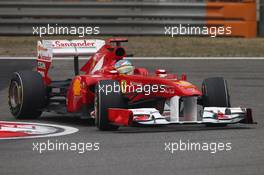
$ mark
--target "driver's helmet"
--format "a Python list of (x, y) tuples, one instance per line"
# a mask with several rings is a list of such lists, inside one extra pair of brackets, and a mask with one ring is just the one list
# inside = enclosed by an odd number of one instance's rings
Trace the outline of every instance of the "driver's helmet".
[(130, 75), (134, 73), (134, 67), (130, 61), (126, 60), (120, 60), (116, 62), (114, 67), (115, 67), (116, 70), (121, 74), (125, 74)]

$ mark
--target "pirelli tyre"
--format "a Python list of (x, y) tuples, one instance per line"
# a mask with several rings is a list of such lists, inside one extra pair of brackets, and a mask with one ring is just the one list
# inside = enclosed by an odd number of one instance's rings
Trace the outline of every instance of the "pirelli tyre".
[[(95, 112), (95, 123), (99, 130), (107, 131), (108, 130), (116, 130), (120, 127), (109, 123), (108, 118), (108, 109), (111, 108), (124, 108), (125, 104), (124, 100), (120, 91), (114, 91), (113, 88), (117, 85), (119, 85), (119, 82), (114, 80), (103, 80), (99, 81), (95, 89), (95, 106), (94, 104)], [(112, 90), (109, 90), (111, 86)], [(108, 89), (107, 93), (106, 89)]]
[(202, 84), (202, 88), (203, 98), (202, 96), (203, 102), (203, 106), (206, 107), (229, 107), (231, 106), (230, 101), (229, 91), (228, 89), (226, 80), (223, 79), (225, 78), (219, 77), (212, 77), (214, 78), (209, 78), (204, 80)]
[(11, 112), (14, 117), (18, 119), (30, 119), (39, 117), (42, 113), (41, 109), (45, 106), (45, 98), (46, 100), (45, 93), (46, 95), (45, 86), (41, 76), (38, 72), (30, 71), (19, 71), (21, 72), (17, 72), (13, 73), (10, 83), (9, 88), (8, 101), (10, 109)]
[[(209, 78), (204, 80), (202, 84), (202, 89), (203, 97), (202, 95), (203, 103), (203, 107), (231, 107), (229, 92), (226, 80), (223, 79), (225, 78), (219, 77), (212, 77), (214, 78)], [(227, 125), (228, 124), (206, 124), (206, 126), (211, 127), (223, 127)]]

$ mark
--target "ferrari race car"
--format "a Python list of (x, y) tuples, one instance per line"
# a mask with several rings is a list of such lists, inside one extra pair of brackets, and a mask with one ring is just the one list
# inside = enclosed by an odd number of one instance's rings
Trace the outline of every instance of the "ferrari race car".
[[(30, 119), (39, 117), (43, 111), (78, 115), (83, 118), (87, 118), (95, 120), (95, 125), (101, 130), (116, 130), (121, 126), (156, 125), (187, 124), (204, 124), (207, 126), (224, 126), (228, 124), (241, 123), (249, 124), (253, 123), (252, 114), (251, 109), (238, 107), (234, 108), (230, 106), (230, 99), (226, 81), (220, 77), (208, 78), (203, 81), (201, 90), (196, 86), (188, 82), (185, 74), (178, 76), (174, 74), (167, 73), (165, 69), (157, 69), (155, 73), (150, 74), (146, 68), (133, 68), (132, 73), (126, 74), (117, 70), (115, 66), (120, 60), (126, 60), (127, 55), (125, 50), (121, 45), (122, 42), (127, 42), (127, 39), (121, 38), (114, 38), (105, 40), (43, 40), (38, 42), (37, 51), (38, 51), (36, 71), (24, 71), (14, 72), (10, 82), (9, 91), (9, 102), (10, 110), (13, 116), (18, 119)], [(75, 76), (71, 79), (60, 81), (53, 80), (48, 73), (52, 63), (52, 58), (57, 57), (67, 57), (73, 57)], [(86, 56), (88, 61), (80, 70), (79, 68), (79, 56)], [(122, 67), (124, 61), (119, 65)], [(202, 107), (200, 110), (198, 104)]]

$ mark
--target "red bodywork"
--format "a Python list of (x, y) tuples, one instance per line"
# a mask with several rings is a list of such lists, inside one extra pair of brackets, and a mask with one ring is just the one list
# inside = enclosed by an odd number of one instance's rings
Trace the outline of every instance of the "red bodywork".
[[(167, 99), (172, 97), (176, 95), (179, 96), (201, 96), (202, 94), (200, 90), (194, 85), (186, 81), (186, 75), (182, 75), (180, 79), (176, 75), (172, 74), (167, 74), (165, 70), (157, 70), (155, 73), (151, 74), (144, 68), (135, 68), (133, 75), (122, 75), (117, 72), (114, 67), (115, 63), (119, 60), (124, 59), (126, 56), (125, 48), (121, 47), (120, 42), (124, 42), (128, 39), (117, 38), (106, 41), (106, 43), (99, 51), (92, 55), (85, 65), (80, 69), (84, 74), (76, 75), (72, 80), (67, 92), (67, 104), (66, 102), (68, 112), (79, 112), (84, 105), (87, 108), (93, 106), (94, 102), (94, 90), (96, 85), (98, 81), (103, 80), (111, 79), (112, 80), (118, 80), (121, 85), (123, 81), (128, 85), (135, 86), (140, 84), (141, 86), (148, 85), (163, 85), (165, 91), (152, 92), (147, 95), (143, 93), (125, 93), (128, 90), (125, 90), (124, 95), (132, 102), (136, 102), (142, 99), (146, 100), (153, 98), (160, 98)], [(47, 75), (43, 77), (45, 83), (48, 85), (51, 81)], [(76, 86), (80, 85), (79, 89), (76, 87), (74, 87), (76, 82)], [(47, 67), (51, 66), (48, 63)], [(79, 92), (73, 92), (77, 90)]]

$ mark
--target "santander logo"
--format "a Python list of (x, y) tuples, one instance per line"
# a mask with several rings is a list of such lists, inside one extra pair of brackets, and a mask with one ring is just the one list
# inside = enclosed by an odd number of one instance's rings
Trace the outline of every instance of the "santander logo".
[(72, 42), (68, 41), (57, 40), (53, 42), (52, 46), (55, 48), (73, 47), (95, 47), (95, 42), (90, 42), (85, 40), (73, 41)]

